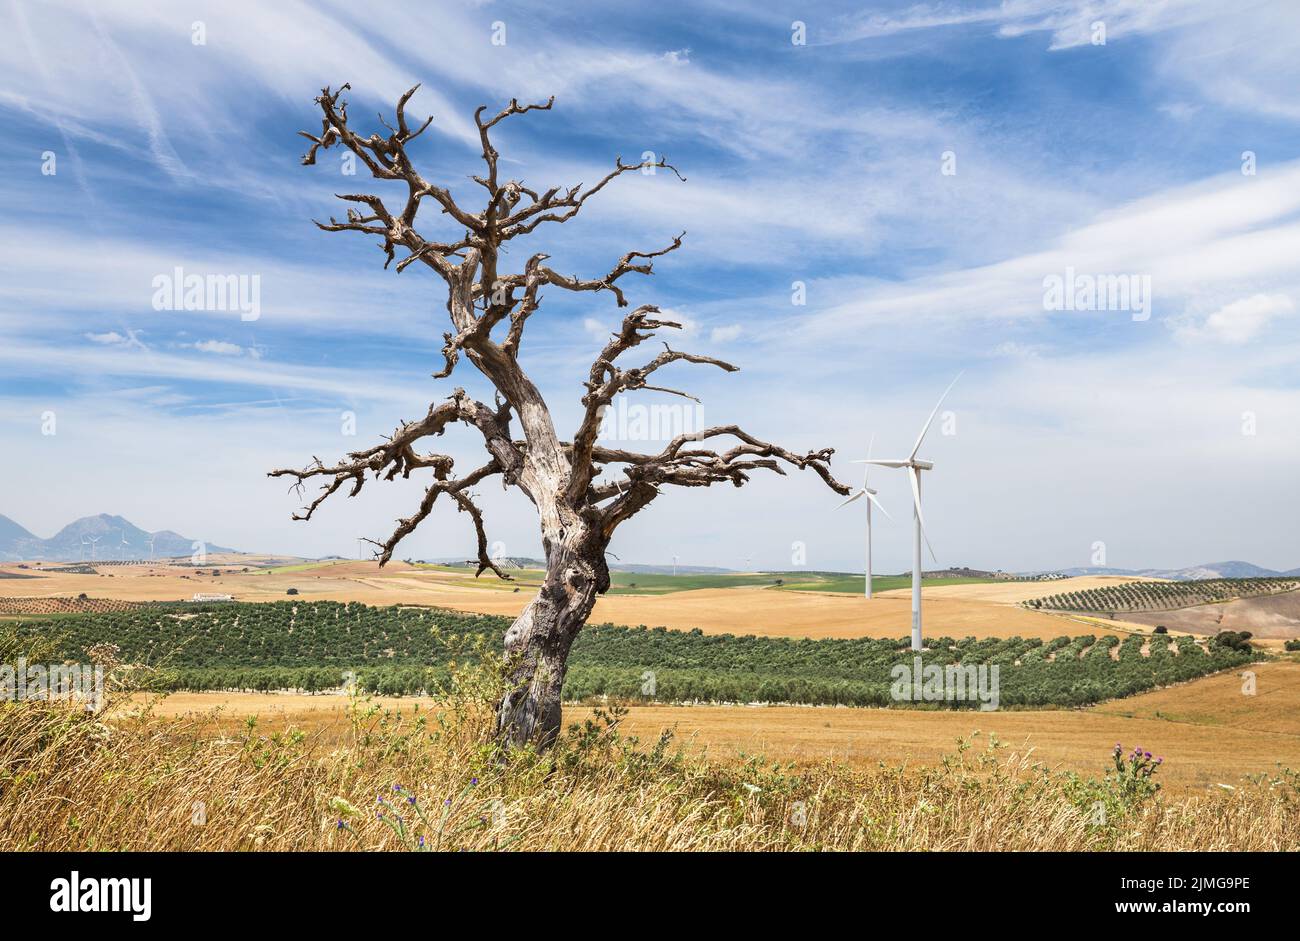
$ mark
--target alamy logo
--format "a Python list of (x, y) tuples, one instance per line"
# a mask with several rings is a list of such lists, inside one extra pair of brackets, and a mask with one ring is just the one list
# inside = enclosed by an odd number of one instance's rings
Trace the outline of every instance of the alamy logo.
[(691, 405), (672, 403), (640, 404), (628, 404), (625, 398), (620, 398), (612, 405), (601, 408), (598, 438), (605, 441), (666, 441), (680, 436), (698, 433), (704, 429), (703, 406), (697, 403)]
[(152, 279), (151, 285), (154, 290), (152, 305), (154, 310), (189, 311), (239, 311), (242, 321), (257, 321), (260, 317), (260, 275), (230, 274), (186, 274), (179, 265), (169, 274), (159, 274)]
[(26, 659), (19, 657), (15, 664), (0, 664), (0, 699), (15, 701), (74, 699), (84, 702), (88, 710), (97, 712), (104, 704), (104, 667), (101, 663), (92, 665), (69, 663), (43, 665), (28, 663)]
[(903, 662), (891, 668), (891, 698), (897, 702), (946, 702), (979, 701), (981, 711), (994, 711), (998, 709), (999, 695), (1000, 666), (949, 664), (924, 666), (920, 655), (912, 658), (911, 668)]
[(1049, 311), (1132, 311), (1132, 321), (1145, 321), (1150, 318), (1152, 299), (1151, 275), (1121, 274), (1078, 274), (1072, 266), (1067, 266), (1063, 277), (1054, 273), (1043, 278), (1043, 308)]
[(52, 893), (50, 903), (51, 912), (130, 912), (135, 922), (149, 921), (151, 914), (151, 878), (81, 878), (78, 871), (73, 870), (68, 878), (55, 878), (50, 885)]

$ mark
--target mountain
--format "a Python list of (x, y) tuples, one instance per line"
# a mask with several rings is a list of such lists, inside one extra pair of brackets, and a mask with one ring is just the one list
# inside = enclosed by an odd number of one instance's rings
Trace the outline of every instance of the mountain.
[[(147, 560), (150, 556), (150, 537), (153, 539), (152, 553), (154, 558), (188, 557), (193, 554), (195, 540), (169, 530), (152, 533), (141, 529), (121, 516), (99, 514), (74, 520), (49, 539), (41, 539), (6, 517), (0, 515), (0, 559), (34, 561), (75, 561), (90, 557), (93, 543), (94, 558), (104, 560)], [(206, 553), (222, 553), (236, 551), (208, 543)]]
[(1211, 563), (1173, 571), (1164, 577), (1180, 579), (1228, 578), (1254, 578), (1277, 577), (1284, 575), (1284, 573), (1261, 567), (1245, 561), (1233, 560), (1221, 562)]
[(37, 538), (23, 527), (7, 517), (0, 514), (0, 549), (12, 543), (33, 540)]

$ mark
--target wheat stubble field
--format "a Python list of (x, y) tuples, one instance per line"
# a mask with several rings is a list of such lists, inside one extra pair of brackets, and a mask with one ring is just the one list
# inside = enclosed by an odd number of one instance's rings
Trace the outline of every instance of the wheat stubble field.
[[(692, 705), (630, 705), (622, 729), (648, 742), (670, 728), (677, 740), (726, 761), (742, 754), (806, 766), (827, 759), (862, 767), (886, 764), (931, 765), (953, 751), (957, 741), (978, 732), (1051, 767), (1091, 774), (1105, 773), (1113, 744), (1139, 745), (1167, 759), (1161, 775), (1170, 790), (1191, 791), (1240, 782), (1243, 775), (1275, 772), (1278, 764), (1300, 768), (1300, 662), (1259, 664), (1256, 697), (1242, 696), (1238, 677), (1224, 674), (1083, 709), (1012, 710), (984, 713), (833, 707)], [(151, 700), (154, 715), (203, 720), (214, 734), (233, 735), (255, 714), (262, 730), (272, 733), (294, 727), (334, 737), (346, 730), (347, 699), (341, 695), (182, 692), (156, 698), (139, 696), (132, 701), (136, 710)], [(375, 697), (368, 702), (405, 715), (437, 708), (437, 702), (421, 697)], [(565, 708), (565, 723), (581, 722), (593, 715), (592, 707), (571, 704)]]

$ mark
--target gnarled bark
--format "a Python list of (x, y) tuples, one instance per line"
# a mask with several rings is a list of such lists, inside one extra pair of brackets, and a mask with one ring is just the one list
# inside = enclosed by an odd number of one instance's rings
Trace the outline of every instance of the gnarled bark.
[(548, 545), (546, 578), (541, 589), (507, 631), (504, 639), (508, 688), (498, 708), (497, 729), (499, 740), (510, 746), (519, 746), (531, 741), (541, 748), (549, 747), (561, 729), (561, 697), (570, 647), (589, 617), (597, 596), (608, 589), (610, 581), (602, 544), (588, 537), (572, 547), (565, 542)]
[[(309, 520), (321, 503), (345, 486), (356, 497), (368, 479), (427, 472), (433, 476), (415, 513), (400, 520), (385, 541), (374, 541), (380, 566), (389, 562), (398, 543), (416, 529), (444, 495), (472, 518), (477, 542), (478, 575), (489, 569), (508, 579), (489, 554), (485, 522), (470, 488), (497, 476), (529, 497), (537, 510), (547, 562), (545, 584), (504, 636), (510, 686), (498, 709), (498, 735), (503, 745), (551, 744), (559, 731), (561, 692), (570, 646), (610, 581), (604, 553), (618, 526), (650, 504), (668, 486), (743, 485), (755, 469), (785, 474), (784, 465), (814, 471), (837, 494), (851, 492), (830, 473), (831, 448), (798, 454), (759, 439), (732, 424), (678, 437), (656, 454), (605, 447), (597, 442), (601, 415), (617, 396), (647, 389), (694, 398), (648, 381), (651, 375), (677, 362), (737, 371), (735, 366), (711, 357), (666, 349), (639, 367), (621, 366), (618, 358), (662, 330), (681, 328), (649, 304), (630, 311), (590, 368), (580, 423), (570, 441), (559, 438), (546, 400), (517, 361), (525, 328), (542, 304), (541, 288), (610, 294), (619, 308), (629, 306), (619, 280), (629, 274), (652, 275), (654, 261), (682, 247), (683, 232), (662, 249), (626, 252), (606, 274), (592, 278), (562, 275), (545, 265), (546, 253), (531, 254), (518, 273), (499, 270), (507, 242), (530, 235), (545, 223), (566, 223), (615, 178), (639, 169), (664, 168), (685, 180), (665, 159), (625, 165), (620, 159), (595, 185), (534, 190), (517, 180), (501, 181), (490, 131), (511, 116), (550, 110), (554, 102), (521, 106), (516, 100), (487, 121), (482, 107), (475, 113), (487, 174), (471, 178), (488, 193), (485, 207), (474, 213), (459, 205), (449, 191), (426, 180), (407, 155), (405, 145), (429, 127), (429, 119), (412, 131), (405, 110), (418, 86), (400, 97), (388, 136), (357, 134), (350, 124), (343, 86), (336, 92), (326, 88), (316, 100), (322, 115), (321, 135), (300, 132), (313, 143), (302, 163), (314, 165), (318, 151), (341, 145), (355, 154), (375, 178), (407, 189), (400, 209), (366, 192), (338, 196), (349, 205), (344, 219), (316, 224), (325, 231), (353, 231), (381, 237), (386, 267), (405, 249), (395, 269), (400, 273), (417, 263), (444, 281), (452, 330), (444, 333), (443, 365), (434, 378), (449, 377), (464, 356), (497, 390), (494, 407), (473, 400), (460, 388), (416, 422), (402, 423), (387, 441), (328, 466), (317, 458), (304, 468), (271, 470), (270, 476), (293, 478), (295, 489), (319, 477), (322, 491), (296, 519)], [(490, 460), (460, 477), (451, 456), (419, 452), (416, 446), (458, 424), (477, 430)], [(429, 199), (460, 229), (453, 235), (430, 239), (415, 228), (421, 206)], [(727, 436), (739, 441), (724, 452), (702, 445)], [(599, 481), (601, 471), (616, 467), (624, 480)], [(504, 323), (505, 337), (493, 338), (494, 330)], [(517, 421), (522, 439), (511, 431)]]

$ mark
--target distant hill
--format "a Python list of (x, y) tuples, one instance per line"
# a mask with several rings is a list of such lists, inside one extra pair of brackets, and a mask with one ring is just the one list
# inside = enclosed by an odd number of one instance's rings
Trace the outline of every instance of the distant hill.
[(1258, 578), (1291, 577), (1300, 575), (1300, 569), (1277, 571), (1239, 560), (1232, 560), (1205, 564), (1178, 569), (1133, 569), (1098, 567), (1080, 567), (1057, 570), (1062, 574), (1070, 576), (1098, 575), (1137, 576), (1184, 581), (1223, 578)]
[[(675, 569), (673, 565), (628, 563), (621, 563), (611, 560), (609, 567), (611, 571), (638, 574), (672, 574)], [(545, 569), (545, 560), (526, 557), (513, 557), (496, 561), (507, 568)], [(679, 574), (726, 574), (735, 570), (721, 567), (684, 565), (679, 564), (675, 570)], [(461, 557), (444, 557), (442, 558), (418, 560), (427, 563), (454, 566), (476, 566), (477, 562)]]
[[(146, 560), (150, 558), (150, 537), (153, 541), (152, 552), (154, 558), (190, 557), (196, 540), (169, 530), (163, 530), (152, 533), (141, 529), (119, 515), (100, 514), (74, 520), (49, 539), (39, 538), (7, 517), (0, 515), (0, 560), (49, 561), (75, 561), (92, 558), (92, 540), (94, 558), (98, 560)], [(206, 547), (207, 553), (223, 553), (236, 551), (209, 543)]]

